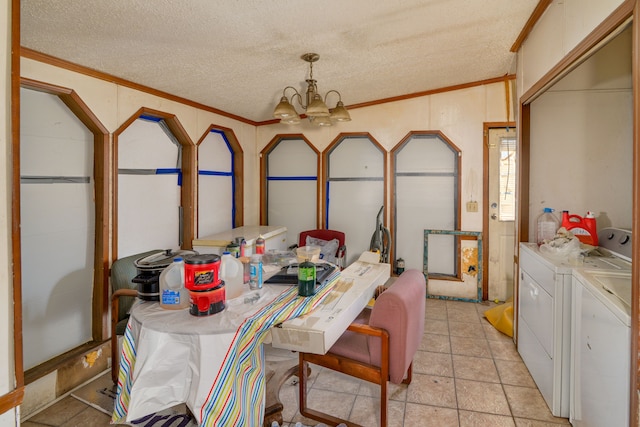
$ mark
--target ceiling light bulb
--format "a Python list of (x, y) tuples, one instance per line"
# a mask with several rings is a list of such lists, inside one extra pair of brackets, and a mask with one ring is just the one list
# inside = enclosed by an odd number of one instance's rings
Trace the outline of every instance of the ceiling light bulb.
[(287, 96), (283, 96), (274, 111), (274, 118), (285, 119), (296, 116), (298, 115), (294, 108), (290, 103), (286, 97)]
[(314, 117), (312, 122), (314, 125), (321, 126), (332, 126), (332, 123), (329, 117), (330, 116), (317, 116), (315, 117)]
[(307, 116), (316, 117), (328, 117), (330, 114), (329, 110), (325, 103), (323, 102), (322, 98), (319, 94), (315, 94), (315, 95), (312, 101), (308, 106), (306, 110)]
[(342, 101), (338, 101), (335, 108), (331, 111), (330, 119), (341, 122), (347, 121), (351, 121), (351, 118), (349, 113), (344, 105)]

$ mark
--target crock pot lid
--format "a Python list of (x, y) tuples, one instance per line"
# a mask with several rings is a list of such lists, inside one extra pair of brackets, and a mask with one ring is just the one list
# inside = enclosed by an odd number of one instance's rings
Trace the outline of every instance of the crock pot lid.
[(184, 258), (185, 257), (196, 255), (199, 253), (191, 250), (176, 250), (168, 249), (163, 251), (158, 251), (157, 253), (136, 259), (134, 264), (137, 268), (145, 270), (150, 270), (163, 269), (173, 262), (173, 258), (180, 256)]

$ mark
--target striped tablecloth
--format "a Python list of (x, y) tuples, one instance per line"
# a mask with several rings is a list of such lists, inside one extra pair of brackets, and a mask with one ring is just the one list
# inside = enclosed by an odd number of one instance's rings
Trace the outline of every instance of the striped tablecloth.
[[(316, 291), (316, 295), (309, 297), (298, 297), (296, 287), (288, 287), (268, 303), (254, 313), (244, 319), (233, 335), (223, 360), (212, 360), (211, 363), (220, 365), (215, 378), (206, 397), (195, 399), (199, 401), (203, 399), (203, 403), (191, 408), (201, 426), (260, 426), (264, 417), (265, 397), (265, 377), (263, 343), (270, 328), (286, 320), (303, 315), (313, 310), (329, 293), (337, 281), (338, 272)], [(137, 338), (139, 333), (130, 321), (125, 332), (121, 355), (117, 392), (111, 423), (130, 421), (128, 414), (132, 391), (136, 378)], [(207, 358), (203, 354), (198, 357)]]

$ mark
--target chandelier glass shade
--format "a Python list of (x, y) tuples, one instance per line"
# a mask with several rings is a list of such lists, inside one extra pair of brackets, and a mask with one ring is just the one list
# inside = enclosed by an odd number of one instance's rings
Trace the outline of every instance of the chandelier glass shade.
[[(319, 59), (319, 55), (314, 53), (308, 53), (301, 56), (303, 60), (309, 63), (310, 70), (309, 79), (306, 79), (307, 87), (304, 102), (302, 96), (294, 87), (290, 86), (285, 87), (280, 101), (276, 106), (274, 110), (274, 118), (279, 119), (281, 123), (290, 124), (298, 124), (301, 120), (300, 115), (296, 110), (292, 104), (295, 100), (305, 112), (306, 116), (312, 124), (320, 126), (330, 126), (335, 122), (342, 122), (351, 120), (349, 113), (343, 103), (339, 92), (335, 90), (331, 90), (327, 92), (324, 98), (318, 93), (317, 85), (317, 81), (313, 79), (313, 63)], [(328, 108), (326, 103), (327, 99), (332, 92), (338, 95), (338, 101), (333, 109)], [(287, 98), (287, 90), (294, 92)]]

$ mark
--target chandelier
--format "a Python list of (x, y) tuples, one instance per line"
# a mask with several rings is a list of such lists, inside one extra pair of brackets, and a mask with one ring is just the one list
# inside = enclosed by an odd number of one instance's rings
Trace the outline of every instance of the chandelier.
[[(320, 126), (331, 126), (333, 122), (351, 121), (350, 116), (341, 99), (340, 93), (335, 90), (328, 91), (325, 95), (324, 100), (318, 92), (316, 82), (313, 78), (313, 63), (319, 60), (319, 55), (315, 53), (306, 53), (300, 58), (309, 63), (310, 70), (308, 79), (306, 79), (307, 87), (304, 103), (302, 96), (294, 87), (288, 86), (284, 88), (282, 97), (274, 111), (274, 117), (280, 120), (281, 123), (290, 124), (298, 124), (301, 120), (300, 116), (291, 103), (295, 100), (305, 111), (306, 116), (312, 124)], [(326, 104), (327, 99), (332, 92), (338, 95), (338, 101), (333, 109), (329, 109)], [(288, 88), (294, 91), (290, 99), (286, 96)]]

